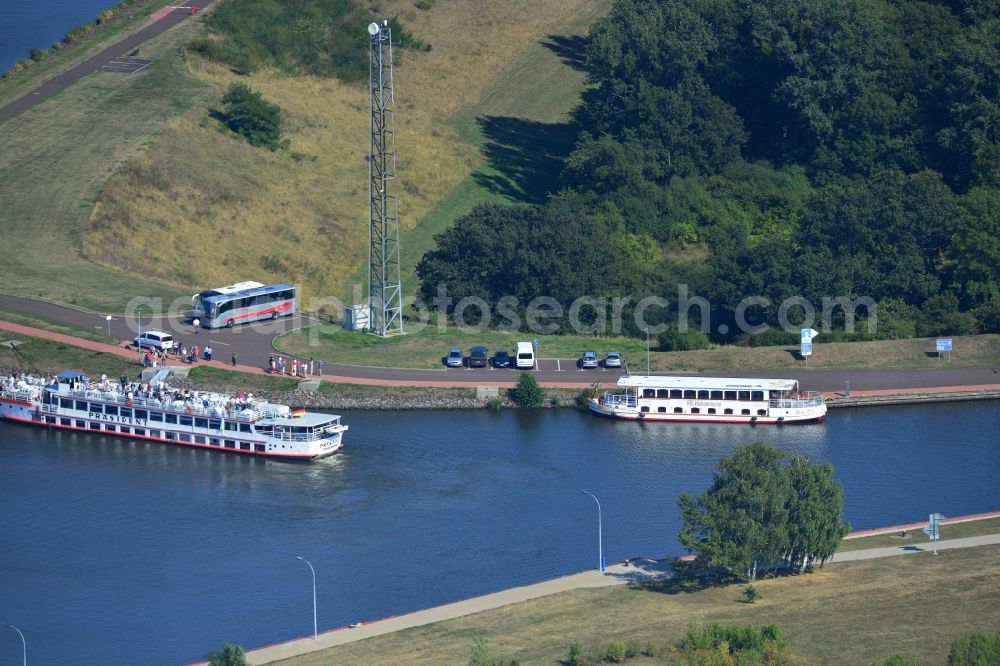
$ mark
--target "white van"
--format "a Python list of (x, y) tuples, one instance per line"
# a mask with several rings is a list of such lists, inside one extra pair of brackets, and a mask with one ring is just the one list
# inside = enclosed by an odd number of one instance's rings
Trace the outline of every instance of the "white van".
[(163, 350), (171, 350), (174, 344), (172, 336), (166, 332), (158, 330), (151, 330), (139, 334), (134, 338), (134, 342), (139, 349), (146, 348), (153, 348)]
[(535, 366), (534, 350), (531, 342), (517, 342), (515, 349), (515, 367), (519, 369), (533, 369)]

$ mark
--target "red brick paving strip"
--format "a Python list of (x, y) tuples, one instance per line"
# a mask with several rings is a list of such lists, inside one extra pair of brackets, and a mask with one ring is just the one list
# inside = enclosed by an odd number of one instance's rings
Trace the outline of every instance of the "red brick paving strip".
[[(877, 535), (897, 533), (904, 530), (908, 531), (921, 528), (927, 526), (928, 522), (920, 522), (858, 531), (850, 533), (844, 537), (845, 540)], [(984, 513), (942, 519), (941, 524), (946, 525), (1000, 517), (1000, 511)]]

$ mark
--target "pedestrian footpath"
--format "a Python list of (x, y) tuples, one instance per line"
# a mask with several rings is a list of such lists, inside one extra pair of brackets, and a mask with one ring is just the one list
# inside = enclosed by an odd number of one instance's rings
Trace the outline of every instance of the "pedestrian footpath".
[[(641, 559), (610, 565), (604, 575), (595, 570), (587, 571), (415, 612), (371, 622), (362, 622), (322, 633), (315, 639), (308, 637), (263, 647), (247, 652), (247, 664), (260, 665), (410, 628), (453, 619), (553, 594), (574, 590), (646, 582), (671, 577), (671, 568), (663, 560)], [(837, 563), (922, 553), (932, 556), (932, 543), (926, 542), (910, 545), (867, 549), (835, 554), (829, 562)], [(1000, 534), (988, 535), (938, 541), (937, 551), (978, 546), (1000, 544)]]
[[(0, 329), (18, 334), (45, 339), (94, 351), (111, 354), (132, 360), (136, 359), (136, 351), (124, 343), (120, 345), (115, 345), (93, 341), (68, 335), (8, 322), (0, 321)], [(199, 360), (197, 365), (205, 365), (222, 369), (234, 370), (251, 374), (269, 374), (262, 368), (244, 365), (240, 365), (214, 360)], [(232, 361), (237, 359), (234, 353)], [(193, 367), (185, 365), (186, 368)]]

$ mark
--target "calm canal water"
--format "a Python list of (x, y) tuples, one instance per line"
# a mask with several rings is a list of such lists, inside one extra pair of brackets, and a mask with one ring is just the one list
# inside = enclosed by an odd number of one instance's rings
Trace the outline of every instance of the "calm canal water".
[[(295, 556), (310, 558), (317, 570), (320, 630), (405, 612), (593, 567), (597, 559), (595, 503), (580, 491), (595, 492), (604, 508), (604, 547), (608, 560), (679, 553), (677, 496), (681, 491), (700, 492), (709, 485), (715, 462), (738, 446), (763, 437), (786, 450), (833, 462), (846, 493), (846, 518), (858, 529), (919, 520), (930, 512), (957, 515), (1000, 509), (1000, 403), (984, 403), (831, 412), (826, 424), (778, 428), (711, 425), (634, 424), (600, 419), (575, 411), (344, 413), (351, 428), (343, 455), (312, 465), (288, 464), (0, 424), (0, 624), (16, 624), (26, 633), (32, 664), (178, 664), (192, 662), (228, 640), (252, 647), (311, 633), (311, 573)], [(19, 637), (9, 630), (0, 632), (0, 663), (13, 662), (20, 654)]]
[(19, 58), (27, 58), (31, 48), (43, 48), (61, 40), (70, 29), (83, 23), (93, 21), (100, 12), (116, 4), (118, 0), (3, 0), (0, 24), (0, 73), (9, 70)]

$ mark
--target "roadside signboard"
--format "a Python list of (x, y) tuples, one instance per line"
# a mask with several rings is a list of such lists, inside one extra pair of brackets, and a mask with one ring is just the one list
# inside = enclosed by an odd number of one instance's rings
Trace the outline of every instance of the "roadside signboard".
[(939, 513), (929, 514), (928, 526), (921, 529), (933, 543), (933, 551), (935, 555), (937, 553), (936, 543), (940, 536), (940, 522), (946, 517)]
[(952, 342), (953, 342), (951, 338), (941, 338), (936, 340), (936, 346), (935, 346), (939, 359), (942, 355), (942, 352), (949, 352), (949, 361), (950, 359), (950, 354), (952, 350)]
[(810, 328), (803, 328), (801, 331), (801, 336), (800, 340), (801, 342), (800, 355), (803, 357), (809, 357), (812, 353), (812, 339), (818, 335), (818, 331)]
[(537, 338), (533, 340), (533, 346), (537, 349), (539, 346), (539, 338), (538, 340)]

